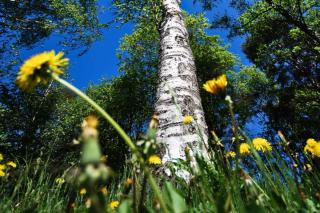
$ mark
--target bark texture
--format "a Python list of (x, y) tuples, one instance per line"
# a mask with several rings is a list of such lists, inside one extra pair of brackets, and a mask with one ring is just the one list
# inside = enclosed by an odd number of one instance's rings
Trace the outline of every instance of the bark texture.
[[(185, 159), (185, 147), (191, 144), (193, 148), (193, 152), (198, 151), (205, 154), (203, 147), (203, 141), (207, 143), (208, 138), (206, 125), (197, 81), (195, 64), (194, 59), (188, 40), (188, 34), (180, 6), (180, 0), (163, 0), (165, 11), (163, 21), (160, 28), (161, 40), (161, 58), (159, 68), (159, 82), (155, 110), (159, 120), (159, 125), (157, 135), (159, 141), (165, 144), (166, 150), (163, 157), (163, 162), (172, 161), (176, 159)], [(192, 115), (194, 119), (193, 123), (187, 125), (183, 124), (183, 117), (187, 115)]]

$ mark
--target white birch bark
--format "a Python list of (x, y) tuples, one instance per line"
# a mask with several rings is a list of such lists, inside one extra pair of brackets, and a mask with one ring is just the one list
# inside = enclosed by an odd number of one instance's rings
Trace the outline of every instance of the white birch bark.
[[(203, 142), (207, 143), (208, 138), (207, 131), (207, 126), (205, 122), (203, 110), (200, 97), (196, 74), (196, 69), (193, 55), (188, 42), (188, 34), (180, 6), (180, 0), (163, 0), (163, 4), (165, 9), (165, 13), (162, 24), (160, 28), (161, 40), (161, 58), (159, 68), (159, 83), (157, 93), (157, 98), (155, 110), (159, 120), (159, 125), (157, 134), (158, 140), (166, 145), (166, 151), (162, 159), (164, 163), (178, 159), (185, 159), (185, 147), (191, 144), (193, 149), (193, 153), (198, 152), (206, 155), (206, 151), (203, 147)], [(192, 115), (194, 119), (193, 123), (188, 125), (183, 125), (183, 117), (187, 115)]]

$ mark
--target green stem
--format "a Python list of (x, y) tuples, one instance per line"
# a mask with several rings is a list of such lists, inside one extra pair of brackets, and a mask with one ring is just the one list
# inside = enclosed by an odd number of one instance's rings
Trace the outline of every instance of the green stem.
[(79, 96), (84, 100), (87, 102), (96, 110), (112, 125), (122, 138), (129, 147), (133, 153), (138, 159), (141, 165), (144, 169), (145, 173), (148, 177), (148, 181), (151, 187), (155, 194), (158, 199), (164, 213), (168, 213), (169, 212), (161, 195), (160, 189), (157, 185), (155, 180), (152, 175), (149, 169), (145, 165), (144, 161), (139, 152), (137, 148), (133, 142), (130, 138), (115, 120), (102, 108), (94, 101), (89, 97), (77, 88), (73, 86), (73, 85), (62, 79), (57, 75), (53, 73), (52, 74), (52, 78)]

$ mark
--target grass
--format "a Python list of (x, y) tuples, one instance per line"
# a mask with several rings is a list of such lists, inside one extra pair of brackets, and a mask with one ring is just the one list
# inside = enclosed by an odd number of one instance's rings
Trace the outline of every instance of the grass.
[[(196, 158), (198, 165), (198, 170), (195, 174), (187, 161), (182, 161), (175, 163), (174, 167), (187, 169), (192, 177), (187, 181), (174, 174), (168, 182), (164, 176), (157, 176), (157, 181), (161, 189), (161, 194), (169, 212), (320, 212), (319, 173), (314, 167), (311, 171), (303, 169), (303, 163), (299, 162), (297, 167), (293, 163), (289, 153), (284, 150), (281, 144), (273, 144), (273, 151), (262, 153), (251, 149), (251, 154), (246, 156), (238, 155), (234, 158), (226, 158), (226, 151), (220, 146), (216, 140), (212, 140), (210, 152), (215, 156), (211, 159)], [(75, 168), (70, 168), (62, 175), (66, 182), (62, 184), (58, 184), (50, 172), (50, 159), (43, 161), (39, 160), (19, 162), (16, 170), (12, 169), (0, 182), (1, 188), (0, 194), (2, 198), (0, 204), (0, 212), (92, 212), (90, 205), (91, 194), (79, 195), (81, 186), (74, 183), (73, 179), (69, 177)], [(108, 211), (129, 212), (158, 212), (162, 210), (154, 193), (150, 189), (144, 173), (139, 164), (134, 161), (130, 161), (126, 168), (117, 176), (110, 178), (106, 181), (99, 182), (94, 189), (102, 199), (104, 210), (108, 210), (108, 204), (112, 201), (120, 201), (120, 206)], [(101, 193), (102, 186), (106, 186), (108, 193)], [(152, 166), (153, 170), (156, 171), (156, 167)], [(249, 144), (252, 142), (247, 138)]]

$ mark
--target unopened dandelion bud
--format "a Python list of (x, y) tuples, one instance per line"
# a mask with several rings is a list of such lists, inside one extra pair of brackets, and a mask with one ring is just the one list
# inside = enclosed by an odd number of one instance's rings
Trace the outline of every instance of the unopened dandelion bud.
[(150, 123), (149, 124), (149, 128), (153, 129), (157, 129), (159, 121), (158, 118), (158, 116), (154, 114), (151, 119)]
[(233, 102), (230, 96), (228, 94), (225, 98), (225, 99), (229, 104), (233, 104)]

